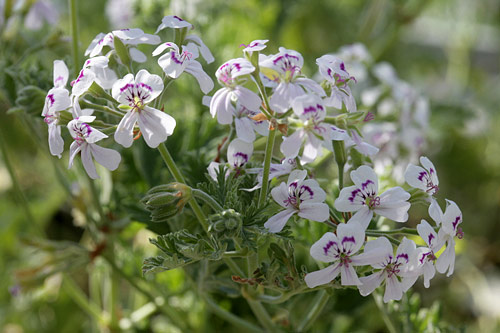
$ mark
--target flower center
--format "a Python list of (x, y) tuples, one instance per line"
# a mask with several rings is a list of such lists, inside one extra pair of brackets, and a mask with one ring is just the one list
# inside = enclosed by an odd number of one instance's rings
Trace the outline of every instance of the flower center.
[(456, 235), (459, 239), (463, 239), (464, 237), (464, 233), (461, 227), (460, 226), (457, 230)]
[(374, 209), (373, 208), (380, 205), (380, 197), (378, 196), (369, 196), (366, 200), (366, 204), (370, 209)]
[(136, 96), (134, 98), (129, 105), (135, 110), (133, 111), (135, 111), (139, 112), (143, 110), (145, 105), (143, 101), (140, 97)]

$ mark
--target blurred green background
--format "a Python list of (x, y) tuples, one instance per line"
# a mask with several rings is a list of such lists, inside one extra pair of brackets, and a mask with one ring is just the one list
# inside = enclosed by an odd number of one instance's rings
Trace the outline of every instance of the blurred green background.
[[(241, 55), (239, 45), (257, 39), (269, 39), (267, 53), (274, 53), (281, 46), (299, 51), (305, 58), (305, 73), (313, 74), (316, 58), (324, 54), (335, 52), (343, 45), (364, 42), (376, 62), (385, 61), (393, 64), (400, 78), (410, 83), (430, 99), (430, 127), (426, 154), (434, 162), (440, 177), (439, 200), (447, 198), (455, 201), (463, 211), (465, 238), (459, 242), (455, 274), (449, 278), (439, 274), (426, 291), (420, 282), (414, 287), (415, 295), (395, 307), (416, 307), (435, 313), (442, 325), (419, 327), (423, 331), (449, 331), (492, 332), (500, 330), (500, 112), (500, 1), (440, 0), (307, 1), (263, 0), (226, 1), (216, 0), (130, 1), (85, 1), (78, 4), (81, 58), (86, 47), (97, 33), (110, 31), (115, 28), (138, 27), (152, 34), (164, 15), (177, 14), (195, 25), (195, 31), (213, 52), (216, 60), (204, 68), (212, 77), (218, 66), (226, 60)], [(69, 199), (68, 191), (78, 192), (78, 184), (87, 184), (83, 171), (66, 172), (66, 158), (59, 161), (48, 154), (45, 128), (40, 115), (43, 104), (34, 104), (32, 115), (22, 112), (7, 114), (7, 110), (14, 106), (20, 88), (31, 83), (46, 91), (52, 87), (52, 60), (63, 59), (71, 65), (68, 7), (66, 1), (53, 1), (59, 13), (57, 26), (46, 25), (35, 31), (25, 28), (21, 15), (10, 22), (2, 22), (0, 53), (0, 139), (1, 147), (0, 178), (0, 328), (5, 332), (70, 332), (91, 330), (87, 315), (61, 284), (61, 275), (55, 275), (40, 288), (15, 296), (16, 273), (43, 259), (38, 251), (24, 245), (21, 238), (32, 239), (45, 234), (48, 239), (80, 241), (83, 229), (78, 228), (78, 200)], [(187, 139), (182, 142), (169, 142), (169, 147), (182, 159), (180, 151), (194, 149), (202, 155), (216, 144), (205, 148), (197, 136), (199, 128), (214, 137), (218, 130), (205, 109), (196, 104), (202, 97), (191, 79), (185, 79), (176, 90), (194, 96), (185, 103), (174, 98), (168, 108), (177, 116), (187, 113), (178, 126)], [(322, 315), (334, 317), (333, 326), (317, 325), (317, 331), (385, 331), (384, 322), (372, 303), (357, 307), (362, 298), (351, 291), (339, 291)], [(169, 304), (189, 313), (187, 319), (200, 331), (233, 331), (231, 327), (206, 312), (203, 304), (185, 285), (182, 271), (176, 270), (148, 278), (170, 292)], [(134, 222), (120, 232), (124, 270), (140, 279), (141, 260), (155, 251), (146, 239), (153, 234)], [(154, 316), (146, 323), (139, 324), (131, 330), (175, 331), (162, 316)], [(245, 304), (221, 299), (222, 306), (244, 317)], [(86, 271), (73, 272), (76, 282), (92, 292), (92, 283), (86, 284)], [(129, 296), (126, 300), (129, 311), (144, 305), (144, 299)], [(88, 266), (94, 271), (106, 276), (108, 267), (97, 260)], [(157, 181), (151, 177), (148, 184), (128, 184), (143, 193)], [(121, 179), (137, 171), (123, 166), (119, 172)], [(109, 188), (109, 175), (98, 183), (99, 190)], [(420, 216), (411, 215), (410, 225), (417, 225)], [(129, 161), (148, 158), (127, 155), (123, 158)], [(57, 179), (71, 179), (65, 189)], [(5, 14), (11, 1), (3, 1), (2, 10)], [(202, 166), (191, 174), (204, 173)], [(414, 316), (427, 315), (412, 309)]]

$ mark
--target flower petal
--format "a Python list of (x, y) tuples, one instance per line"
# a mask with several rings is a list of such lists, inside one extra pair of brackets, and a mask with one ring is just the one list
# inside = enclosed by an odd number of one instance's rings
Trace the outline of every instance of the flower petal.
[(346, 224), (339, 224), (337, 228), (337, 237), (340, 242), (340, 247), (344, 249), (344, 253), (351, 255), (355, 254), (361, 247), (364, 243), (365, 239), (365, 235), (364, 228), (357, 223), (350, 223)]
[(359, 278), (359, 279), (362, 284), (358, 286), (359, 291), (362, 296), (366, 296), (370, 294), (378, 287), (379, 287), (384, 280), (385, 276), (384, 275), (384, 271), (379, 271), (368, 276)]
[(204, 94), (206, 94), (210, 92), (214, 87), (214, 83), (210, 77), (203, 69), (201, 65), (198, 61), (193, 60), (189, 62), (189, 63), (185, 70), (188, 73), (195, 77), (199, 84), (200, 88)]
[(244, 118), (235, 118), (235, 123), (236, 133), (238, 138), (250, 143), (254, 142), (255, 140), (255, 133), (253, 127), (253, 122), (250, 118), (246, 117), (242, 117)]
[(288, 188), (284, 182), (282, 182), (279, 186), (275, 187), (271, 190), (271, 195), (272, 197), (275, 201), (277, 203), (281, 206), (285, 208), (288, 208), (289, 203), (288, 202)]
[(304, 280), (309, 288), (313, 288), (317, 286), (329, 283), (335, 279), (338, 275), (340, 271), (340, 267), (339, 264), (334, 264), (330, 266), (320, 270), (308, 273), (305, 277)]
[(94, 163), (92, 159), (91, 151), (88, 143), (85, 142), (81, 144), (81, 159), (85, 170), (91, 179), (99, 179)]
[(162, 111), (149, 107), (145, 107), (145, 109), (140, 112), (137, 121), (142, 134), (149, 147), (156, 148), (158, 145), (166, 140), (168, 136), (172, 135), (177, 123), (174, 118)]
[(364, 265), (370, 265), (377, 269), (381, 269), (385, 267), (384, 265), (393, 255), (393, 248), (389, 240), (385, 237), (380, 237), (366, 243), (363, 254), (357, 255), (351, 258), (352, 264), (357, 266)]
[(298, 215), (303, 218), (314, 221), (322, 222), (326, 221), (329, 217), (329, 209), (328, 205), (324, 203), (312, 202), (304, 202), (300, 204), (300, 209)]
[(358, 277), (353, 265), (349, 264), (344, 264), (340, 266), (341, 278), (341, 284), (345, 286), (357, 285), (358, 286), (362, 284)]
[(264, 225), (264, 227), (268, 229), (269, 232), (274, 233), (280, 232), (283, 228), (292, 215), (296, 213), (296, 211), (291, 209), (286, 209), (268, 219), (268, 220)]
[(400, 300), (402, 297), (403, 293), (401, 284), (397, 279), (396, 275), (395, 274), (391, 276), (386, 278), (386, 287), (384, 297), (384, 302), (387, 303), (391, 300)]
[(133, 110), (129, 110), (119, 123), (114, 135), (115, 141), (120, 144), (124, 147), (127, 148), (131, 146), (133, 142), (133, 137), (134, 137), (133, 133), (134, 127), (138, 119), (138, 113)]
[(317, 241), (311, 246), (310, 251), (310, 255), (315, 259), (322, 262), (333, 262), (338, 260), (338, 255), (340, 252), (340, 248), (341, 244), (337, 236), (333, 233), (327, 232)]
[(89, 144), (92, 155), (96, 161), (96, 162), (100, 164), (111, 171), (113, 171), (117, 169), (120, 163), (121, 159), (121, 155), (116, 151), (112, 149), (101, 147), (96, 144)]

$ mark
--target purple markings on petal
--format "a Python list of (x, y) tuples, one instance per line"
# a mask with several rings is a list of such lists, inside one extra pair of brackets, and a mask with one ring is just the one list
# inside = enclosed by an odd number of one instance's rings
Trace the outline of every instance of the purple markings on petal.
[(65, 79), (61, 76), (58, 76), (55, 80), (55, 82), (63, 81)]
[(47, 95), (46, 99), (49, 100), (50, 106), (52, 106), (55, 102), (54, 95), (52, 94), (48, 94), (50, 95)]
[(172, 17), (182, 22), (183, 21), (185, 21), (183, 19), (175, 15)]
[(361, 191), (362, 190), (356, 189), (351, 192), (351, 196), (347, 199), (352, 203), (354, 202), (354, 200), (359, 193), (361, 193)]
[(397, 261), (401, 258), (405, 260), (407, 264), (409, 262), (409, 258), (408, 254), (404, 253), (400, 253), (402, 254), (398, 254), (396, 258), (396, 262)]
[(240, 167), (247, 163), (248, 161), (248, 155), (244, 153), (240, 152), (238, 152), (234, 154), (235, 159), (234, 166), (235, 167)]
[(436, 238), (435, 237), (434, 234), (430, 233), (432, 234), (429, 234), (428, 239), (428, 244), (431, 245), (432, 239)]
[(429, 168), (431, 169), (429, 170), (432, 175), (434, 172), (435, 172), (433, 168)]
[(120, 87), (120, 92), (123, 93), (124, 91), (134, 87), (134, 84), (130, 84), (128, 83), (125, 85), (121, 88)]
[(341, 242), (343, 246), (345, 244), (343, 243), (351, 242), (349, 243), (354, 243), (356, 242), (354, 236), (349, 237), (345, 236), (342, 240)]
[(340, 65), (340, 69), (344, 71), (345, 71), (345, 66), (344, 62), (341, 62)]
[(455, 230), (457, 225), (460, 223), (461, 217), (462, 216), (457, 216), (455, 220), (452, 224), (453, 225), (453, 229)]
[(332, 246), (337, 245), (336, 242), (330, 240), (323, 248), (324, 254), (327, 255), (329, 251)]
[(361, 184), (362, 190), (365, 190), (368, 186), (369, 184), (373, 184), (375, 183), (371, 180), (369, 178), (366, 182)]
[(238, 63), (234, 63), (233, 65), (237, 72), (239, 72), (241, 69), (241, 65)]
[(299, 197), (303, 197), (302, 196), (306, 191), (309, 195), (311, 200), (314, 197), (314, 193), (310, 187), (304, 185), (302, 186), (301, 187), (299, 193)]
[(426, 171), (423, 171), (419, 173), (418, 179), (419, 181), (423, 181), (424, 176), (425, 177), (428, 177), (428, 175)]
[(138, 86), (146, 89), (150, 91), (151, 93), (153, 90), (154, 89), (150, 86), (144, 83), (139, 83)]
[(171, 51), (171, 58), (173, 61), (174, 62), (181, 65), (183, 64), (183, 60), (179, 59), (177, 56), (177, 52), (173, 51)]

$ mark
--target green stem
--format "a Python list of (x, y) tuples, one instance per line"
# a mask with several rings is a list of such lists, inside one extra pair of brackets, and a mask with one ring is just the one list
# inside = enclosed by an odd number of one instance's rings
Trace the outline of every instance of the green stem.
[(397, 331), (392, 322), (390, 318), (386, 308), (384, 304), (383, 305), (382, 296), (377, 292), (373, 292), (372, 295), (375, 301), (376, 305), (380, 311), (382, 315), (383, 320), (386, 325), (389, 332), (392, 333), (396, 333)]
[(165, 300), (160, 300), (147, 290), (140, 286), (134, 279), (134, 278), (125, 273), (113, 260), (113, 259), (106, 255), (101, 256), (110, 266), (113, 270), (115, 272), (128, 282), (131, 286), (146, 297), (150, 301), (157, 305), (159, 310), (164, 314), (178, 327), (184, 332), (187, 328), (186, 322), (182, 318), (184, 317), (174, 308), (169, 306), (165, 302)]
[(313, 306), (309, 312), (299, 325), (297, 330), (300, 332), (307, 331), (321, 313), (327, 303), (329, 299), (329, 294), (324, 290), (320, 290), (317, 295), (313, 301)]
[(388, 230), (367, 230), (367, 234), (368, 232), (374, 235), (378, 235), (397, 234), (401, 234), (418, 235), (418, 231), (415, 229), (404, 227), (403, 228)]
[(192, 189), (192, 195), (196, 198), (201, 200), (208, 204), (213, 210), (217, 212), (222, 212), (223, 208), (214, 198), (205, 192), (201, 190), (197, 189)]
[(211, 311), (216, 315), (229, 322), (235, 326), (245, 329), (252, 332), (263, 332), (263, 330), (257, 326), (235, 315), (230, 312), (225, 310), (218, 305), (206, 294), (202, 292), (202, 296), (205, 302)]
[(258, 320), (261, 324), (265, 328), (267, 332), (274, 332), (278, 331), (275, 326), (271, 318), (262, 304), (258, 301), (252, 300), (254, 299), (247, 298), (247, 301), (252, 311), (257, 318)]
[(105, 106), (96, 104), (84, 100), (79, 102), (80, 106), (83, 108), (90, 108), (99, 111), (111, 114), (117, 116), (121, 118), (126, 114), (124, 113)]
[(71, 278), (64, 273), (63, 287), (66, 292), (77, 305), (88, 314), (92, 317), (100, 324), (106, 325), (108, 323), (108, 319), (103, 315), (101, 310), (99, 306), (89, 300), (82, 290), (81, 290)]
[(68, 0), (69, 4), (71, 23), (72, 46), (73, 59), (74, 65), (74, 77), (78, 77), (80, 69), (79, 53), (78, 40), (78, 26), (77, 17), (76, 4), (76, 0)]
[(4, 139), (2, 134), (0, 132), (0, 149), (3, 154), (3, 158), (5, 166), (10, 176), (12, 183), (13, 188), (18, 197), (19, 202), (22, 208), (23, 213), (24, 213), (27, 220), (28, 225), (34, 225), (40, 235), (43, 235), (43, 231), (35, 219), (32, 213), (25, 195), (20, 186), (16, 175), (14, 169), (12, 165), (9, 157), (7, 145)]
[(258, 207), (262, 207), (265, 203), (267, 197), (267, 193), (269, 184), (269, 177), (271, 161), (276, 133), (276, 129), (274, 128), (269, 130), (268, 138), (266, 146), (264, 162), (264, 166), (261, 191), (259, 196)]
[[(176, 181), (182, 183), (187, 184), (184, 178), (167, 149), (164, 143), (162, 143), (157, 147), (166, 165)], [(204, 214), (201, 208), (195, 200), (194, 198), (189, 201), (189, 204), (198, 220), (202, 226), (205, 231), (208, 231), (208, 223)]]

